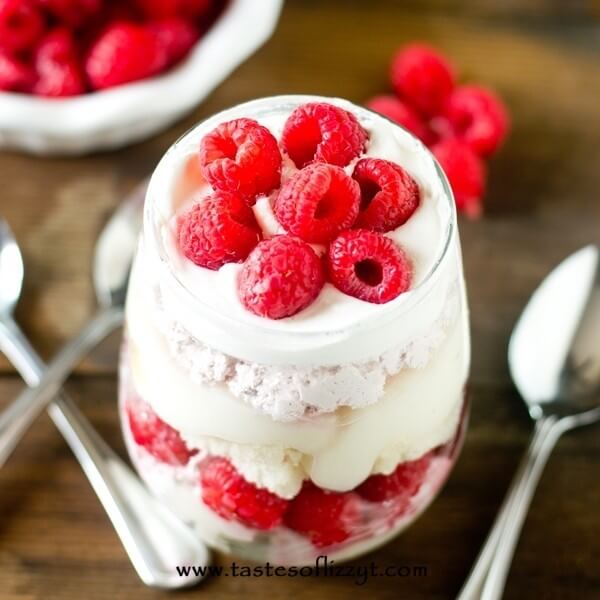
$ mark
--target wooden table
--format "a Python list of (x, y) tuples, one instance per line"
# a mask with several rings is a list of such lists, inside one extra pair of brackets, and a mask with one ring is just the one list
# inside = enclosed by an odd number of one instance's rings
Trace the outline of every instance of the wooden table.
[[(188, 118), (152, 140), (120, 151), (76, 159), (41, 159), (10, 153), (0, 154), (0, 213), (9, 220), (23, 248), (27, 273), (25, 291), (17, 316), (34, 343), (47, 358), (84, 322), (94, 306), (89, 271), (95, 235), (128, 188), (150, 171), (168, 146), (196, 121), (224, 107), (257, 96), (295, 92), (343, 96), (358, 102), (385, 89), (388, 57), (399, 44), (414, 39), (427, 39), (452, 55), (466, 77), (495, 86), (506, 99), (515, 118), (511, 140), (491, 166), (486, 218), (479, 222), (461, 222), (473, 327), (472, 420), (463, 454), (446, 488), (428, 513), (403, 536), (355, 564), (428, 565), (427, 577), (376, 578), (359, 587), (350, 579), (214, 578), (200, 590), (180, 593), (178, 598), (206, 595), (216, 600), (249, 595), (274, 598), (347, 598), (351, 593), (373, 598), (454, 598), (486, 535), (532, 429), (508, 375), (505, 356), (509, 332), (533, 288), (560, 259), (588, 242), (600, 242), (600, 9), (597, 3), (537, 2), (414, 0), (397, 1), (289, 0), (274, 38)], [(134, 573), (99, 504), (62, 439), (44, 415), (0, 474), (0, 599), (157, 599), (167, 595), (144, 588)], [(530, 512), (508, 581), (506, 598), (591, 598), (600, 595), (600, 501), (598, 428), (565, 436), (548, 466)], [(117, 336), (84, 361), (68, 386), (99, 431), (122, 452), (115, 405)], [(21, 388), (21, 382), (6, 362), (0, 361), (0, 403), (5, 406)]]

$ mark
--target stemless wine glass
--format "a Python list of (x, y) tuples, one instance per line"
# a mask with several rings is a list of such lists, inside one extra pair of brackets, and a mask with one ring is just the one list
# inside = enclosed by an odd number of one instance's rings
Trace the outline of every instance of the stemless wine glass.
[[(453, 466), (462, 442), (468, 410), (464, 396), (470, 357), (468, 314), (453, 197), (445, 176), (426, 148), (406, 131), (377, 114), (344, 101), (310, 96), (282, 96), (261, 99), (233, 107), (195, 126), (170, 148), (154, 172), (147, 192), (144, 227), (131, 278), (121, 362), (120, 405), (123, 429), (131, 459), (148, 486), (215, 548), (245, 558), (282, 564), (309, 564), (322, 554), (338, 559), (352, 558), (386, 542), (415, 520), (433, 500)], [(269, 124), (276, 138), (288, 113), (306, 102), (332, 102), (353, 113), (374, 139), (382, 134), (389, 144), (369, 144), (366, 155), (374, 156), (397, 143), (406, 170), (416, 169), (422, 197), (418, 210), (404, 226), (402, 238), (417, 262), (424, 253), (431, 258), (410, 290), (385, 305), (370, 305), (354, 298), (340, 300), (339, 292), (327, 282), (319, 302), (293, 317), (276, 322), (245, 313), (235, 303), (236, 264), (205, 274), (178, 255), (173, 228), (177, 212), (191, 202), (199, 202), (206, 185), (198, 166), (197, 151), (200, 139), (220, 123), (243, 116)], [(293, 166), (284, 158), (284, 178)]]

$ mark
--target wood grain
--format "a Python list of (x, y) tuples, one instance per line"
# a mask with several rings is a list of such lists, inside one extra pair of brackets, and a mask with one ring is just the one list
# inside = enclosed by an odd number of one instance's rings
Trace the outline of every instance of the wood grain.
[[(427, 578), (372, 579), (363, 587), (343, 579), (213, 579), (197, 592), (176, 594), (181, 598), (204, 593), (218, 600), (249, 594), (279, 598), (346, 598), (350, 593), (376, 598), (454, 598), (490, 526), (531, 429), (508, 376), (505, 355), (509, 332), (531, 291), (560, 259), (588, 242), (600, 242), (600, 160), (600, 8), (597, 2), (469, 0), (459, 3), (442, 0), (405, 1), (289, 0), (274, 38), (219, 88), (189, 117), (153, 139), (123, 150), (75, 159), (41, 159), (13, 153), (0, 153), (0, 213), (12, 225), (24, 252), (27, 276), (18, 318), (34, 343), (47, 358), (82, 325), (95, 306), (89, 271), (95, 238), (106, 218), (134, 183), (148, 174), (167, 147), (193, 123), (227, 106), (261, 95), (301, 92), (343, 96), (358, 102), (386, 89), (386, 68), (394, 48), (411, 39), (426, 39), (452, 55), (466, 78), (492, 85), (508, 100), (514, 120), (513, 135), (490, 167), (486, 217), (481, 222), (460, 222), (471, 309), (474, 351), (472, 377), (473, 417), (462, 458), (440, 498), (423, 518), (402, 537), (366, 558), (381, 565), (422, 563), (430, 566)], [(5, 600), (132, 598), (140, 599), (166, 597), (140, 585), (94, 496), (65, 445), (45, 416), (37, 423), (11, 461), (0, 471), (0, 599)], [(509, 578), (506, 598), (591, 599), (599, 594), (600, 516), (600, 446), (596, 428), (566, 436), (551, 460), (537, 493)], [(106, 439), (122, 450), (115, 407), (116, 335), (80, 365), (70, 387)], [(6, 404), (21, 388), (12, 368), (0, 356), (0, 403)]]

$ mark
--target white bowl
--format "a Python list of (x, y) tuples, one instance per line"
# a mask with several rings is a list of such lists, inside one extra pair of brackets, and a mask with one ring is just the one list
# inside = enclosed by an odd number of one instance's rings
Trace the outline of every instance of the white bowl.
[(37, 154), (81, 154), (93, 151), (120, 147), (147, 137), (166, 127), (191, 110), (236, 68), (268, 39), (274, 30), (284, 0), (231, 0), (224, 12), (181, 64), (161, 76), (107, 90), (66, 99), (47, 99), (0, 91), (0, 148), (20, 149)]

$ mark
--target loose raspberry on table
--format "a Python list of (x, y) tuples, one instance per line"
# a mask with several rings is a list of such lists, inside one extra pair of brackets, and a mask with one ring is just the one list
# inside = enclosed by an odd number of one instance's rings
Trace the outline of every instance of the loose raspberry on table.
[(167, 63), (167, 57), (156, 35), (147, 27), (133, 23), (121, 22), (110, 23), (92, 45), (85, 62), (85, 70), (92, 88), (99, 90), (116, 86), (148, 77), (157, 74)]
[(228, 192), (216, 191), (199, 202), (179, 218), (177, 234), (179, 247), (184, 255), (196, 265), (217, 271), (224, 264), (234, 262), (242, 262), (257, 244), (260, 238), (260, 232), (252, 211), (238, 195)]
[(181, 466), (187, 464), (189, 459), (197, 452), (189, 449), (177, 431), (158, 417), (149, 404), (133, 393), (126, 401), (125, 407), (132, 436), (136, 444), (141, 446), (155, 458), (164, 463), (174, 466)]
[(103, 7), (103, 0), (37, 0), (40, 5), (51, 15), (61, 23), (65, 25), (76, 28), (89, 24), (92, 19), (98, 16)]
[(199, 157), (202, 172), (213, 188), (240, 194), (250, 204), (254, 204), (258, 195), (267, 194), (279, 186), (281, 175), (281, 155), (276, 140), (268, 129), (252, 119), (240, 118), (221, 124), (203, 138), (200, 144)]
[(419, 205), (420, 195), (418, 186), (414, 179), (400, 166), (387, 160), (372, 158), (366, 158), (358, 161), (352, 175), (353, 179), (360, 185), (360, 209), (356, 223), (356, 227), (381, 232), (391, 231), (405, 223), (412, 215)]
[(204, 503), (223, 518), (237, 521), (247, 526), (262, 530), (271, 529), (281, 524), (284, 513), (288, 506), (288, 501), (276, 495), (245, 480), (226, 458), (211, 455), (200, 464), (200, 474), (201, 496)]
[(0, 0), (0, 48), (8, 52), (18, 52), (31, 50), (42, 35), (45, 29), (45, 23), (43, 15), (33, 0)]
[(33, 86), (36, 78), (34, 70), (27, 64), (11, 56), (0, 49), (0, 90), (6, 91), (23, 92), (29, 92)]
[(359, 185), (339, 167), (323, 163), (312, 163), (290, 177), (282, 187), (275, 201), (274, 211), (278, 221), (291, 233), (310, 243), (327, 243), (341, 231), (350, 227), (355, 221), (359, 211), (360, 193)]
[(501, 99), (492, 91), (484, 87), (473, 85), (468, 85), (456, 88), (449, 98), (446, 107), (445, 114), (451, 126), (455, 136), (466, 143), (479, 155), (485, 157), (494, 153), (500, 146), (506, 137), (509, 127), (509, 120), (508, 113)]
[(408, 501), (418, 492), (426, 476), (432, 457), (432, 452), (428, 452), (417, 460), (400, 463), (394, 471), (388, 475), (377, 474), (371, 476), (356, 488), (356, 492), (365, 499), (374, 502), (382, 502), (387, 500)]
[(349, 163), (363, 152), (367, 141), (367, 134), (353, 114), (341, 108), (327, 103), (318, 102), (304, 104), (293, 111), (286, 121), (283, 131), (281, 143), (283, 147), (299, 169), (313, 161), (324, 162), (343, 167)]
[(191, 23), (181, 18), (172, 18), (150, 23), (148, 26), (156, 36), (166, 56), (166, 67), (172, 66), (184, 58), (199, 39), (200, 35), (198, 29)]
[(238, 281), (238, 294), (241, 302), (252, 313), (266, 318), (277, 319), (292, 316), (312, 303), (319, 293), (324, 284), (324, 275), (321, 261), (310, 245), (300, 239), (285, 235), (278, 235), (267, 240), (261, 241), (250, 254), (243, 265)]
[(454, 69), (444, 56), (434, 49), (424, 44), (415, 43), (404, 47), (397, 52), (392, 61), (390, 74), (392, 86), (397, 94), (413, 107), (426, 116), (431, 117), (441, 113), (455, 85)]
[(482, 212), (481, 200), (485, 191), (486, 173), (486, 167), (482, 160), (467, 144), (456, 139), (446, 139), (432, 147), (432, 151), (445, 173), (452, 189), (458, 211), (463, 212), (471, 218), (478, 218)]
[(422, 141), (427, 144), (431, 141), (432, 134), (429, 130), (427, 125), (418, 112), (412, 108), (407, 103), (392, 95), (380, 95), (372, 98), (366, 102), (366, 106), (370, 109), (388, 118), (403, 127)]
[(308, 480), (303, 486), (299, 494), (291, 501), (284, 518), (284, 524), (291, 529), (308, 537), (315, 546), (323, 547), (343, 542), (350, 537), (358, 515), (357, 497), (352, 493), (340, 493), (321, 489)]
[(37, 80), (32, 90), (34, 94), (49, 97), (62, 97), (78, 95), (85, 92), (86, 86), (81, 66), (79, 62), (77, 47), (71, 31), (65, 28), (58, 28), (51, 30), (42, 40), (35, 51), (34, 63), (37, 76)]
[(387, 303), (409, 289), (412, 278), (412, 265), (404, 251), (391, 240), (379, 233), (362, 229), (344, 231), (330, 244), (327, 255), (327, 264), (329, 279), (342, 292), (365, 301), (378, 304)]

